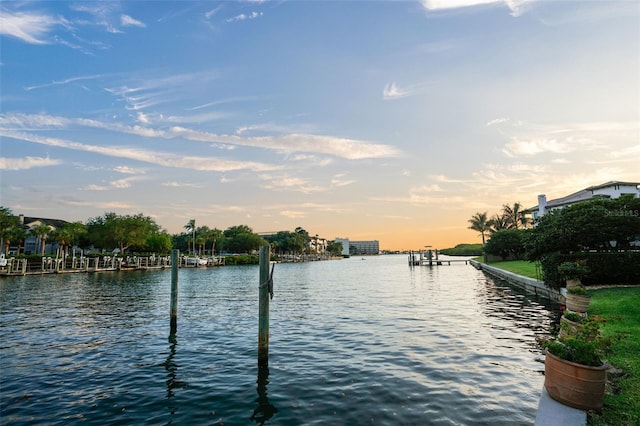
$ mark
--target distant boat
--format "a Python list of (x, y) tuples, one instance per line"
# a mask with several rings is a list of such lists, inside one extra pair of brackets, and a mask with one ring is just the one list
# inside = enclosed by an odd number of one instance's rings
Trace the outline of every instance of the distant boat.
[(185, 257), (184, 259), (185, 261), (185, 265), (194, 266), (207, 266), (208, 262), (208, 259), (204, 258), (194, 257)]

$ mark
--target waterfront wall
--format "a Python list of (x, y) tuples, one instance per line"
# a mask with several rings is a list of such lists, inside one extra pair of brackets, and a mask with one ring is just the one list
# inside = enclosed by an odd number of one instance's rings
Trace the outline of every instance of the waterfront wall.
[(479, 262), (472, 260), (470, 260), (471, 265), (478, 269), (483, 271), (490, 275), (506, 281), (523, 289), (528, 292), (551, 300), (562, 304), (566, 301), (564, 295), (558, 290), (550, 288), (542, 281), (520, 275)]

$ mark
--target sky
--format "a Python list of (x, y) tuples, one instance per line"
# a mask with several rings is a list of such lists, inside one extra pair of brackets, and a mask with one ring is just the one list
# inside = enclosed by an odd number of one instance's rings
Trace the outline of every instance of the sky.
[(108, 213), (151, 216), (168, 233), (181, 233), (189, 221), (221, 230), (245, 224), (258, 233), (300, 228), (326, 239), (378, 240), (382, 250), (416, 250), (428, 245), (439, 249), (482, 240), (467, 222), (476, 212), (498, 213), (504, 204), (536, 205), (538, 193), (552, 199), (610, 181), (640, 182), (640, 5), (637, 1), (459, 0), (385, 1), (43, 1), (1, 1), (0, 6), (0, 204), (19, 215), (85, 222)]

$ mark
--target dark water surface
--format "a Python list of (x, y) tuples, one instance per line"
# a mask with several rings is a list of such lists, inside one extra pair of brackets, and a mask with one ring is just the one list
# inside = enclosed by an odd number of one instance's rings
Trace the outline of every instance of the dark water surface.
[(368, 424), (401, 425), (533, 424), (542, 386), (544, 365), (535, 360), (542, 355), (535, 345), (535, 335), (543, 334), (558, 316), (557, 305), (529, 296), (466, 265), (409, 268), (406, 256), (383, 256), (275, 266), (275, 295), (271, 303), (269, 370), (257, 370), (258, 266), (179, 270), (178, 334), (169, 340), (170, 270), (158, 271), (13, 277), (0, 280), (0, 394), (1, 424), (198, 425), (351, 425)]

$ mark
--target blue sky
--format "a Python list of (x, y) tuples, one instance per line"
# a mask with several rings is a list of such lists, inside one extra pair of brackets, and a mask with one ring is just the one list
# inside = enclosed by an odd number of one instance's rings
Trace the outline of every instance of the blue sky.
[(149, 215), (171, 233), (179, 233), (190, 219), (213, 229), (245, 224), (257, 232), (303, 229), (326, 238), (378, 239), (382, 249), (415, 249), (427, 244), (442, 248), (479, 239), (466, 223), (475, 212), (497, 213), (505, 202), (533, 206), (542, 192), (550, 199), (611, 180), (640, 182), (640, 5), (637, 1), (427, 0), (423, 1), (207, 1), (38, 2), (4, 1), (0, 5), (0, 204), (17, 214), (81, 221), (108, 213)]

